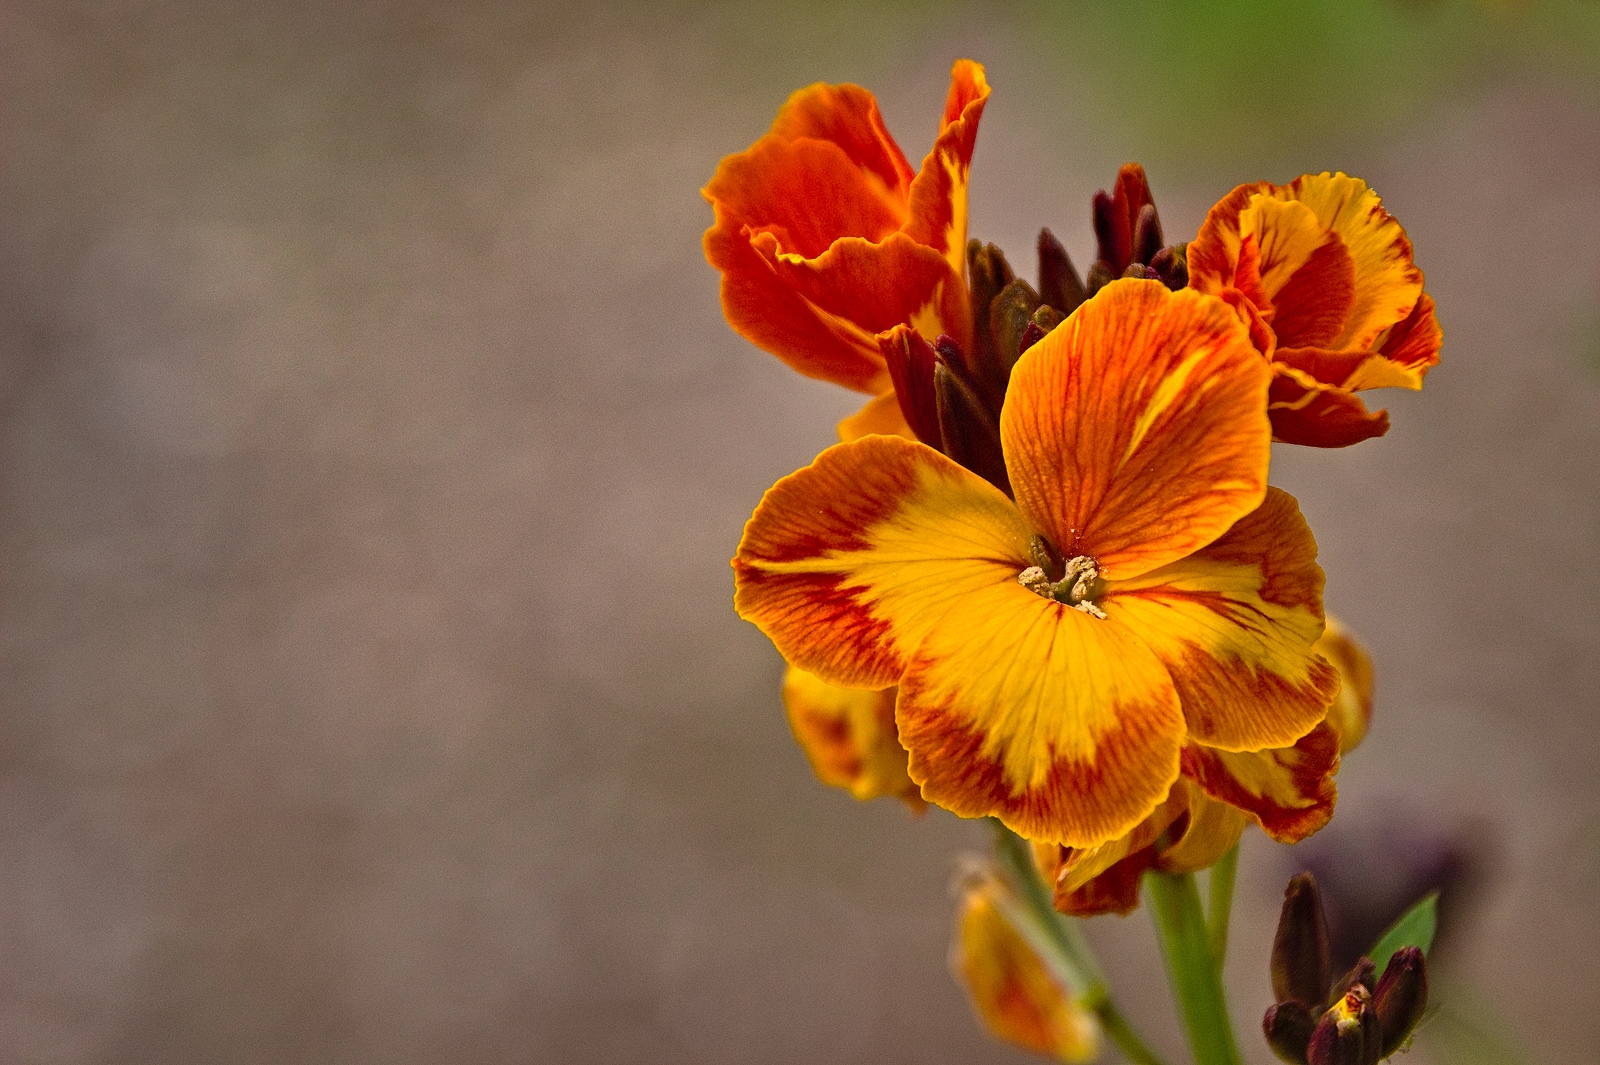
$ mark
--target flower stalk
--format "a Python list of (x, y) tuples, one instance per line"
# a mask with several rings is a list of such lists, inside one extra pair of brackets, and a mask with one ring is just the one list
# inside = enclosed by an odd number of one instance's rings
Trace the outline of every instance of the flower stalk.
[(1194, 875), (1148, 872), (1144, 879), (1145, 894), (1196, 1065), (1241, 1065), (1222, 984), (1219, 961), (1213, 953), (1212, 937), (1204, 916)]
[(1223, 969), (1226, 956), (1233, 894), (1237, 869), (1239, 846), (1237, 842), (1210, 870), (1208, 887), (1209, 903), (1207, 911), (1207, 930), (1213, 958), (1219, 973)]

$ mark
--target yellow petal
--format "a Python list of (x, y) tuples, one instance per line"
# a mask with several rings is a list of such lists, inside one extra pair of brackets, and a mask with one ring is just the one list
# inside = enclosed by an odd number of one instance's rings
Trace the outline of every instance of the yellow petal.
[(911, 753), (910, 772), (926, 798), (964, 817), (995, 816), (1027, 838), (1087, 848), (1117, 837), (1136, 825), (1163, 799), (1176, 776), (1184, 726), (1175, 691), (1161, 663), (1130, 630), (1033, 593), (1013, 579), (970, 592), (955, 603), (928, 632), (902, 676), (897, 718), (901, 741)]
[(783, 698), (791, 727), (820, 781), (848, 790), (860, 801), (892, 794), (905, 800), (915, 810), (921, 811), (926, 805), (907, 773), (907, 753), (898, 741), (894, 720), (895, 688), (873, 691), (836, 687), (795, 666), (788, 669), (783, 684)]
[(975, 1011), (995, 1037), (1058, 1061), (1071, 1063), (1092, 1061), (1099, 1050), (1099, 1028), (1096, 1018), (1073, 999), (1068, 990), (1053, 976), (1026, 940), (1006, 919), (996, 901), (996, 893), (1007, 890), (987, 877), (967, 889), (962, 900), (951, 956), (952, 970), (967, 989)]
[(1214, 543), (1180, 561), (1130, 581), (1112, 581), (1100, 602), (1109, 620), (1134, 630), (1165, 664), (1179, 693), (1190, 734), (1195, 740), (1223, 750), (1244, 751), (1290, 745), (1320, 723), (1337, 689), (1337, 673), (1312, 650), (1324, 627), (1321, 600), (1323, 573), (1315, 561), (1316, 544), (1292, 496), (1272, 487), (1263, 503)]
[(1373, 713), (1374, 671), (1370, 658), (1353, 633), (1329, 613), (1326, 619), (1326, 631), (1315, 647), (1339, 672), (1341, 682), (1340, 691), (1327, 712), (1327, 722), (1338, 734), (1341, 755), (1353, 750), (1363, 739)]
[(927, 446), (890, 436), (869, 436), (825, 450), (810, 466), (786, 477), (769, 490), (747, 526), (735, 559), (736, 609), (765, 632), (790, 662), (840, 686), (879, 689), (894, 685), (923, 636), (963, 594), (981, 587), (1012, 586), (1025, 593), (1015, 578), (1028, 564), (1030, 534), (1013, 504), (997, 489)]
[(910, 440), (916, 439), (901, 410), (897, 395), (891, 391), (870, 400), (856, 413), (842, 420), (837, 428), (841, 441), (847, 443), (868, 435), (894, 435)]

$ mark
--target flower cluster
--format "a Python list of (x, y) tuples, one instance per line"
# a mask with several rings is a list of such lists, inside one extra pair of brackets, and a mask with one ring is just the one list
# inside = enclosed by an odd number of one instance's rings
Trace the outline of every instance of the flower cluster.
[[(915, 173), (885, 128), (872, 95), (859, 87), (816, 85), (794, 94), (752, 148), (723, 160), (704, 192), (716, 216), (703, 241), (732, 327), (800, 372), (870, 394), (867, 405), (838, 426), (841, 442), (771, 488), (749, 521), (734, 559), (737, 611), (768, 634), (791, 666), (783, 689), (793, 728), (821, 778), (865, 798), (887, 795), (1001, 822), (1030, 841), (1063, 913), (1128, 912), (1145, 870), (1190, 871), (1212, 865), (1252, 822), (1278, 841), (1298, 841), (1331, 818), (1339, 757), (1361, 740), (1371, 709), (1371, 668), (1355, 639), (1324, 613), (1315, 541), (1292, 496), (1267, 484), (1271, 442), (1342, 447), (1386, 432), (1388, 413), (1369, 411), (1357, 393), (1374, 387), (1418, 387), (1438, 356), (1440, 331), (1405, 233), (1363, 181), (1336, 173), (1239, 186), (1212, 209), (1193, 240), (1169, 246), (1143, 169), (1130, 163), (1092, 204), (1097, 256), (1083, 278), (1049, 229), (1039, 236), (1037, 286), (1017, 276), (999, 248), (967, 239), (967, 177), (988, 87), (980, 65), (958, 61), (934, 146)], [(987, 927), (986, 910), (970, 902), (962, 926)]]

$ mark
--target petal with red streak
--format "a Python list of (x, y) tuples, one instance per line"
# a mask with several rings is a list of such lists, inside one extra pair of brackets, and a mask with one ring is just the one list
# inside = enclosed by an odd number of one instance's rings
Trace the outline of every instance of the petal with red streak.
[(897, 739), (894, 721), (895, 689), (876, 691), (836, 687), (795, 666), (788, 669), (783, 684), (783, 698), (790, 726), (819, 779), (829, 785), (844, 788), (861, 801), (888, 795), (900, 797), (918, 812), (926, 806), (906, 771), (907, 753)]
[(901, 676), (897, 718), (901, 741), (911, 753), (910, 772), (926, 798), (964, 817), (995, 816), (1024, 837), (1079, 847), (1095, 846), (1125, 833), (1156, 808), (1176, 778), (1184, 729), (1175, 691), (1160, 662), (1130, 630), (1037, 595), (1014, 580), (983, 586), (956, 601), (930, 628)]
[(968, 217), (967, 193), (970, 165), (981, 115), (990, 92), (982, 66), (969, 60), (959, 60), (953, 66), (951, 84), (938, 137), (910, 187), (909, 217), (904, 232), (914, 240), (941, 253), (959, 278), (965, 281)]
[(1027, 565), (1030, 535), (1015, 507), (999, 490), (927, 446), (890, 436), (869, 436), (825, 450), (811, 465), (777, 482), (749, 520), (735, 558), (736, 610), (768, 634), (788, 661), (835, 685), (880, 689), (894, 684), (924, 636), (951, 606), (975, 589), (1010, 586), (1032, 597), (1015, 579)]
[(1268, 408), (1274, 441), (1320, 447), (1341, 447), (1386, 434), (1390, 426), (1387, 410), (1371, 412), (1359, 398), (1339, 386), (1322, 383), (1310, 374), (1283, 363), (1274, 363)]
[(1291, 746), (1248, 753), (1230, 753), (1191, 742), (1184, 750), (1184, 769), (1210, 796), (1248, 813), (1275, 840), (1291, 844), (1322, 828), (1332, 816), (1337, 794), (1334, 777), (1339, 764), (1339, 735), (1324, 722)]
[(1115, 280), (1022, 355), (1014, 369), (1001, 418), (1001, 439), (1018, 507), (1066, 556), (1093, 555), (1108, 578), (1129, 578), (1174, 561), (1211, 542), (1259, 504), (1265, 491), (1270, 435), (1264, 399), (1271, 375), (1234, 310), (1223, 302), (1188, 290), (1171, 292), (1158, 280)]
[(1212, 544), (1179, 561), (1129, 581), (1112, 581), (1098, 601), (1110, 622), (1125, 625), (1145, 642), (1167, 667), (1178, 692), (1192, 740), (1239, 752), (1292, 744), (1321, 721), (1338, 688), (1337, 672), (1312, 649), (1324, 628), (1321, 598), (1324, 576), (1316, 561), (1316, 544), (1292, 496), (1271, 487), (1263, 503)]

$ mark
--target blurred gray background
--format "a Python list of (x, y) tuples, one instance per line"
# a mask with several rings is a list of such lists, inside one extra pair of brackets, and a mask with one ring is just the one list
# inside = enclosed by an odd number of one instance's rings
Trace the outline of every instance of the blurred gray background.
[[(1591, 1061), (1600, 1033), (1600, 737), (1600, 24), (1590, 3), (1356, 2), (1345, 4), (790, 5), (8, 3), (0, 17), (0, 814), (0, 1059), (7, 1063), (238, 1062), (932, 1063), (1027, 1060), (983, 1035), (945, 969), (953, 855), (986, 842), (981, 826), (853, 800), (814, 782), (778, 706), (779, 656), (732, 612), (729, 555), (763, 488), (823, 448), (858, 398), (794, 375), (727, 329), (698, 240), (711, 215), (697, 192), (718, 162), (762, 134), (788, 92), (816, 79), (867, 84), (914, 164), (931, 143), (953, 58), (984, 60), (994, 89), (972, 169), (972, 234), (1006, 246), (1026, 274), (1040, 224), (1089, 258), (1088, 198), (1129, 158), (1145, 162), (1172, 240), (1236, 183), (1335, 167), (1366, 177), (1410, 231), (1447, 335), (1443, 361), (1422, 394), (1392, 397), (1392, 434), (1344, 452), (1282, 451), (1274, 479), (1298, 495), (1319, 537), (1331, 604), (1363, 635), (1379, 665), (1379, 712), (1366, 745), (1346, 762), (1334, 830), (1401, 819), (1468, 836), (1490, 870), (1435, 978), (1495, 1036), (1458, 1051), (1423, 1030), (1414, 1061), (1469, 1061), (1497, 1038), (1550, 1065)], [(1247, 838), (1228, 976), (1250, 1061), (1271, 1061), (1257, 1034), (1276, 899), (1295, 857), (1257, 835)], [(1130, 1012), (1175, 1059), (1182, 1051), (1144, 913), (1091, 923)]]

